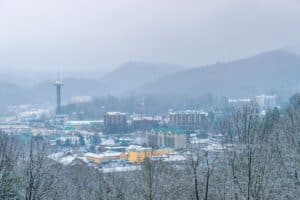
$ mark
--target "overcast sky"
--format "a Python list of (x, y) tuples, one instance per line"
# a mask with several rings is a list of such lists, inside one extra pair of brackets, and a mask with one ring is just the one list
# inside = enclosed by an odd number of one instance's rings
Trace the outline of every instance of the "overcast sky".
[(124, 62), (135, 61), (164, 62), (185, 65), (200, 65), (233, 59), (258, 53), (262, 51), (300, 44), (300, 0), (0, 0), (0, 66), (2, 71), (16, 69), (40, 71), (73, 71), (101, 69), (110, 70)]

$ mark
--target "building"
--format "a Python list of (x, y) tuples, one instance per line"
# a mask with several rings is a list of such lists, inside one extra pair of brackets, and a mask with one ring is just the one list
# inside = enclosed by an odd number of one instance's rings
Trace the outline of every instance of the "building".
[(55, 126), (56, 125), (62, 125), (68, 121), (68, 116), (66, 115), (61, 114), (57, 114), (54, 119)]
[(68, 127), (75, 130), (79, 130), (83, 129), (87, 130), (91, 130), (95, 127), (102, 127), (103, 129), (103, 122), (104, 124), (103, 120), (99, 120), (95, 121), (67, 121), (64, 123), (65, 127)]
[(171, 127), (175, 127), (185, 129), (191, 129), (200, 128), (202, 120), (206, 118), (207, 117), (207, 113), (200, 111), (186, 110), (188, 111), (184, 111), (172, 112), (169, 114), (169, 124)]
[(119, 152), (108, 151), (100, 154), (88, 153), (87, 152), (84, 156), (87, 160), (96, 164), (101, 164), (101, 163), (110, 161), (115, 160), (123, 160), (127, 159), (127, 157), (125, 153)]
[(252, 100), (249, 98), (244, 98), (240, 99), (228, 99), (228, 103), (230, 106), (237, 107), (242, 107), (244, 106), (252, 103)]
[(133, 149), (135, 150), (130, 150), (128, 153), (128, 161), (132, 163), (142, 163), (147, 158), (149, 158), (157, 156), (162, 156), (167, 155), (175, 151), (173, 150), (175, 149), (167, 148), (163, 148), (154, 150), (151, 148), (146, 148), (140, 147), (142, 148)]
[(157, 117), (138, 116), (133, 116), (131, 119), (131, 128), (134, 130), (151, 130), (151, 129), (159, 127), (159, 124), (161, 121), (162, 120)]
[(276, 96), (274, 95), (258, 95), (260, 96), (256, 96), (256, 102), (258, 105), (261, 111), (262, 110), (266, 110), (271, 109), (275, 107), (276, 107)]
[(148, 146), (157, 148), (164, 147), (174, 148), (175, 149), (179, 149), (187, 147), (187, 136), (185, 132), (181, 130), (173, 128), (157, 128), (159, 129), (154, 129), (146, 133)]
[(127, 116), (125, 113), (117, 112), (107, 112), (104, 116), (104, 122), (105, 132), (108, 133), (119, 133), (126, 132), (127, 130)]
[(88, 103), (92, 101), (92, 97), (90, 96), (73, 96), (71, 99), (71, 103), (75, 104)]
[(24, 124), (0, 124), (0, 133), (12, 134), (27, 133), (31, 133), (31, 129), (28, 125)]

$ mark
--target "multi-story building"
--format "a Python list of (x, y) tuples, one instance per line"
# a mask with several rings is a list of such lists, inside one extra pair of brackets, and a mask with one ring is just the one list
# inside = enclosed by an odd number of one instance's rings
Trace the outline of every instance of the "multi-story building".
[(152, 130), (150, 129), (155, 128), (159, 127), (159, 123), (161, 122), (161, 119), (157, 117), (138, 116), (133, 116), (131, 119), (131, 125), (132, 129), (137, 130)]
[(102, 164), (100, 163), (105, 162), (113, 160), (123, 160), (127, 159), (127, 155), (121, 152), (105, 152), (101, 154), (87, 153), (83, 156), (89, 161), (98, 164)]
[(162, 156), (167, 155), (175, 151), (173, 150), (175, 149), (167, 148), (163, 148), (154, 150), (151, 148), (136, 148), (138, 149), (130, 150), (128, 153), (128, 161), (132, 163), (141, 163), (147, 158), (155, 157), (158, 156)]
[(271, 109), (275, 107), (276, 107), (276, 96), (274, 95), (258, 95), (260, 96), (256, 96), (256, 102), (261, 110), (266, 110)]
[(200, 128), (202, 120), (207, 116), (207, 113), (200, 111), (186, 110), (188, 111), (172, 112), (169, 115), (169, 124), (170, 126), (179, 128), (186, 129)]
[(162, 147), (166, 147), (178, 149), (185, 148), (187, 145), (187, 136), (185, 132), (181, 130), (173, 128), (160, 128), (156, 129), (152, 129), (151, 131), (147, 132), (147, 138), (148, 146), (158, 148)]
[(125, 113), (117, 112), (107, 112), (104, 116), (104, 120), (105, 132), (108, 133), (119, 133), (123, 132), (127, 130), (127, 116)]
[(91, 96), (73, 96), (71, 99), (71, 103), (76, 104), (84, 103), (88, 103), (92, 101), (93, 100)]
[(233, 107), (242, 107), (246, 105), (248, 105), (252, 103), (252, 100), (249, 98), (245, 98), (241, 99), (228, 99), (228, 104)]

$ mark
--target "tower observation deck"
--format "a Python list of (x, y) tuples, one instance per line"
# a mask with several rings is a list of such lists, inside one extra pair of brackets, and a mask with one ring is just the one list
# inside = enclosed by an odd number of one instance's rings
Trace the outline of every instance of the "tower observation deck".
[(56, 105), (56, 114), (59, 115), (61, 114), (61, 89), (63, 85), (64, 85), (62, 81), (60, 81), (59, 77), (54, 83), (53, 85), (56, 87), (56, 102), (57, 100)]

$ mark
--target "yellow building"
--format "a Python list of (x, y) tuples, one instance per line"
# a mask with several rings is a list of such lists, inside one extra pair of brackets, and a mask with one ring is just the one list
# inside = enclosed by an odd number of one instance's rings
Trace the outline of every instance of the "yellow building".
[(87, 160), (94, 163), (99, 164), (101, 164), (103, 162), (113, 160), (123, 160), (127, 159), (127, 155), (125, 153), (117, 152), (106, 152), (101, 154), (87, 153), (84, 155)]
[(144, 162), (145, 158), (147, 158), (155, 156), (161, 156), (166, 155), (170, 153), (174, 152), (174, 150), (170, 148), (165, 148), (154, 150), (153, 150), (150, 148), (142, 148), (134, 150), (128, 152), (128, 161), (132, 163), (140, 163)]

